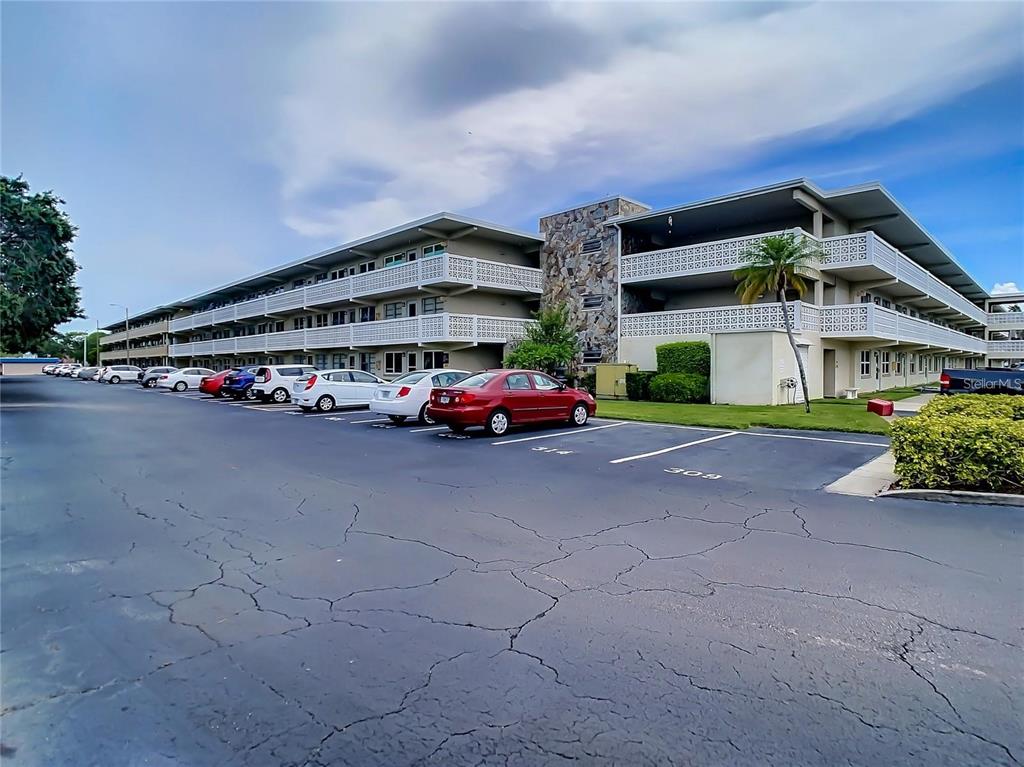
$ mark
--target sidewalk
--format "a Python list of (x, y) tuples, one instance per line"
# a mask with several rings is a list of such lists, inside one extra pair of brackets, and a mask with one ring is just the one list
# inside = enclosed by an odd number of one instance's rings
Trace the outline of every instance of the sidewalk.
[(894, 411), (899, 412), (917, 412), (935, 396), (935, 394), (921, 394), (915, 396), (894, 402)]

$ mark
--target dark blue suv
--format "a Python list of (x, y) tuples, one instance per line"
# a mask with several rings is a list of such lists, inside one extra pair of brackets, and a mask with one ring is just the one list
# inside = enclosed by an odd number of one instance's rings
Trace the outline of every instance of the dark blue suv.
[(237, 399), (245, 399), (250, 400), (255, 398), (255, 393), (251, 390), (255, 379), (255, 372), (258, 366), (242, 367), (237, 371), (228, 374), (224, 379), (220, 390), (222, 394)]

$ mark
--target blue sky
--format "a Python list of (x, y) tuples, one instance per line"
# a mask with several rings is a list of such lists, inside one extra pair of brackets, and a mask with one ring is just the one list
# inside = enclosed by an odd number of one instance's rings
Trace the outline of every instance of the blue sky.
[(1024, 284), (1024, 5), (1013, 3), (636, 4), (78, 3), (6, 3), (2, 4), (2, 171), (61, 194), (80, 232), (75, 246), (88, 321), (72, 323), (78, 329), (117, 320), (120, 302), (135, 312), (443, 208), (535, 231), (538, 214), (615, 192), (661, 207), (804, 175), (826, 188), (873, 181), (883, 182), (988, 290), (1000, 283)]

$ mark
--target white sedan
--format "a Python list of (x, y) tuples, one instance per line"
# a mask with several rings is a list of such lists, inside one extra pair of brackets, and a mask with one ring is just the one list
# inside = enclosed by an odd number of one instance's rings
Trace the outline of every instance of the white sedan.
[(431, 424), (435, 423), (425, 412), (432, 388), (441, 388), (451, 386), (470, 375), (470, 371), (443, 369), (433, 369), (408, 373), (388, 383), (378, 386), (370, 406), (370, 412), (386, 415), (395, 423), (401, 423), (410, 418), (418, 419), (420, 423)]
[(376, 376), (361, 370), (343, 369), (334, 369), (305, 374), (296, 379), (292, 385), (292, 403), (298, 405), (305, 410), (315, 409), (321, 412), (330, 412), (337, 407), (364, 406), (369, 404), (378, 385), (385, 382)]
[(203, 368), (184, 368), (174, 372), (161, 375), (157, 380), (157, 387), (181, 392), (190, 389), (197, 389), (202, 379), (207, 376), (215, 375), (215, 371)]

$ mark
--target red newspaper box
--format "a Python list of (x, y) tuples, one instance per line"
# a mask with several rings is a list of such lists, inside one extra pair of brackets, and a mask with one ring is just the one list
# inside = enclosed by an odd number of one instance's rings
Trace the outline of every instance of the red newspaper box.
[(893, 402), (882, 399), (870, 399), (867, 404), (867, 408), (868, 412), (872, 412), (882, 416), (892, 416), (894, 408)]

